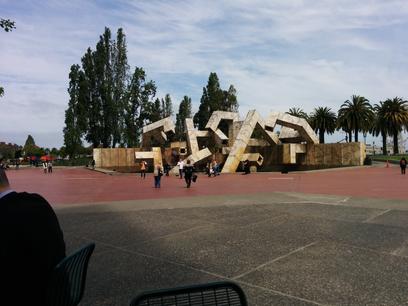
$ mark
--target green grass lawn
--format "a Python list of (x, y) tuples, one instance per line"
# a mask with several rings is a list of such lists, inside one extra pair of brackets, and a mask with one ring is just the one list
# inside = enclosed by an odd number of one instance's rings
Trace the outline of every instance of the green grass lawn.
[(402, 157), (408, 158), (408, 154), (401, 154), (397, 155), (370, 155), (369, 157), (376, 161), (384, 161), (388, 160), (391, 161), (395, 161), (399, 162)]

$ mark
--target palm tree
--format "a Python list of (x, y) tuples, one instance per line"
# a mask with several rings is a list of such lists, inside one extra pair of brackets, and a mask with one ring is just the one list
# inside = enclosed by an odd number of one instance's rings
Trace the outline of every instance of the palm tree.
[(308, 120), (308, 116), (306, 112), (304, 112), (304, 110), (300, 108), (295, 107), (291, 107), (287, 113), (286, 111), (286, 113), (296, 117), (303, 118), (307, 120)]
[(384, 102), (380, 101), (379, 104), (374, 104), (375, 116), (371, 131), (374, 134), (372, 135), (379, 136), (381, 133), (382, 141), (383, 155), (387, 155), (387, 142), (386, 140), (388, 132), (388, 123), (385, 119), (387, 110), (387, 104)]
[(311, 115), (309, 121), (311, 126), (315, 131), (319, 133), (319, 142), (324, 144), (324, 133), (333, 134), (336, 128), (336, 119), (337, 121), (336, 115), (330, 108), (324, 107), (317, 107)]
[(369, 127), (373, 120), (374, 114), (373, 109), (369, 102), (369, 100), (362, 96), (353, 95), (351, 100), (346, 100), (341, 106), (339, 113), (341, 128), (345, 129), (349, 134), (351, 139), (351, 132), (353, 129), (355, 138), (355, 142), (358, 142), (358, 132), (363, 131), (368, 131)]
[(388, 128), (388, 132), (393, 138), (393, 150), (394, 154), (398, 154), (398, 134), (402, 131), (403, 127), (407, 128), (408, 124), (408, 104), (407, 106), (408, 101), (404, 100), (400, 97), (396, 97), (392, 99), (387, 99), (384, 103), (386, 106), (384, 115), (384, 119), (387, 123)]
[(351, 123), (348, 117), (347, 116), (346, 112), (344, 109), (340, 109), (338, 112), (337, 125), (337, 130), (339, 130), (341, 129), (348, 134), (348, 142), (351, 142), (352, 140), (352, 132)]

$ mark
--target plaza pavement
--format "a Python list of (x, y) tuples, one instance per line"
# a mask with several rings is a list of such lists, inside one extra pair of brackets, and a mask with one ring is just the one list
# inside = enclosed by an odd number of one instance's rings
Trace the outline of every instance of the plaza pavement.
[[(408, 305), (408, 206), (407, 179), (398, 173), (398, 168), (376, 167), (310, 173), (313, 179), (306, 174), (258, 174), (247, 176), (234, 175), (211, 178), (201, 176), (191, 190), (185, 189), (178, 178), (164, 178), (161, 191), (151, 188), (151, 180), (142, 181), (134, 176), (113, 177), (80, 169), (56, 171), (55, 175), (42, 178), (42, 183), (50, 182), (41, 188), (41, 177), (35, 172), (9, 172), (12, 186), (18, 190), (38, 188), (46, 197), (51, 198), (64, 232), (68, 253), (89, 242), (96, 242), (96, 250), (91, 259), (85, 294), (82, 305), (128, 305), (131, 298), (140, 291), (227, 279), (237, 282), (244, 290), (251, 305)], [(360, 186), (350, 187), (356, 177), (372, 179), (368, 185), (362, 180)], [(78, 194), (66, 196), (67, 188), (78, 188)], [(89, 189), (88, 183), (92, 185), (91, 196), (81, 189)], [(311, 186), (313, 180), (321, 182), (321, 186)], [(376, 196), (367, 197), (370, 187)], [(396, 192), (395, 188), (405, 186), (405, 190)], [(133, 192), (119, 187), (121, 183)], [(82, 186), (69, 186), (80, 181)], [(313, 193), (314, 188), (320, 188), (321, 192)], [(110, 196), (100, 197), (110, 190)], [(177, 191), (165, 190), (171, 187)], [(330, 191), (336, 195), (326, 194)]]

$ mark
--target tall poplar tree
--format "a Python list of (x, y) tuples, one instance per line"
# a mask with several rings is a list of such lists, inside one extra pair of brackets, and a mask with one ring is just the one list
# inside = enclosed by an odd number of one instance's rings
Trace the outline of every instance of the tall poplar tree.
[(149, 119), (149, 114), (148, 112), (149, 104), (155, 95), (156, 91), (156, 87), (153, 81), (146, 81), (146, 74), (143, 68), (136, 67), (130, 82), (128, 86), (127, 91), (124, 108), (124, 128), (123, 133), (124, 143), (129, 147), (138, 146), (140, 142), (141, 130), (142, 128)]
[(172, 102), (171, 98), (169, 94), (166, 94), (164, 98), (165, 99), (161, 99), (161, 104), (162, 104), (161, 108), (162, 112), (162, 118), (165, 118), (173, 115), (173, 109)]
[(230, 111), (238, 112), (238, 104), (236, 95), (236, 91), (233, 85), (230, 85), (229, 89), (225, 91), (221, 89), (218, 77), (215, 72), (211, 72), (208, 81), (207, 86), (203, 88), (203, 93), (200, 102), (199, 111), (195, 114), (194, 119), (194, 123), (199, 129), (203, 129), (207, 123), (212, 113), (217, 110)]
[(113, 44), (112, 53), (113, 90), (113, 116), (111, 117), (113, 126), (112, 133), (112, 146), (115, 147), (117, 143), (123, 144), (122, 134), (123, 134), (124, 123), (123, 119), (125, 102), (126, 89), (126, 85), (129, 72), (129, 66), (127, 60), (127, 56), (126, 37), (121, 27), (117, 32), (116, 40)]
[(192, 99), (185, 95), (179, 106), (179, 110), (176, 116), (175, 135), (175, 139), (179, 140), (180, 141), (185, 141), (186, 139), (185, 130), (186, 132), (185, 119), (187, 118), (191, 118), (192, 116), (191, 103), (192, 105), (191, 100)]
[(73, 157), (78, 153), (82, 146), (82, 142), (81, 138), (83, 133), (84, 127), (84, 120), (83, 122), (84, 115), (83, 110), (83, 106), (81, 102), (81, 91), (80, 87), (84, 77), (83, 73), (80, 69), (80, 65), (72, 65), (70, 70), (69, 79), (70, 79), (68, 91), (70, 97), (68, 105), (68, 108), (65, 113), (65, 126), (63, 131), (64, 133), (64, 144), (66, 148), (66, 152), (72, 157)]

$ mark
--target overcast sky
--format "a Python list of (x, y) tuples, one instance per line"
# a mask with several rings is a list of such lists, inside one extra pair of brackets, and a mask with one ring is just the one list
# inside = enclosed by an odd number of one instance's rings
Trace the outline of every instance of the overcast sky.
[[(241, 118), (250, 109), (258, 109), (265, 117), (270, 110), (286, 111), (291, 107), (300, 107), (310, 113), (316, 106), (329, 106), (336, 112), (342, 103), (354, 94), (363, 95), (373, 103), (396, 96), (408, 97), (408, 0), (333, 0), (205, 1), (129, 1), (43, 0), (39, 1), (11, 0), (0, 0), (0, 17), (15, 20), (17, 28), (11, 32), (0, 31), (0, 83), (6, 90), (5, 96), (0, 99), (0, 140), (23, 144), (28, 134), (33, 135), (38, 146), (59, 147), (63, 144), (64, 113), (68, 102), (67, 86), (69, 69), (72, 64), (80, 63), (80, 59), (89, 46), (94, 48), (106, 25), (115, 33), (120, 26), (125, 30), (128, 46), (128, 61), (133, 70), (135, 66), (144, 67), (148, 77), (156, 82), (159, 98), (170, 93), (176, 110), (183, 96), (191, 96), (193, 103), (193, 111), (197, 111), (200, 98), (210, 72), (217, 72), (224, 90), (232, 83), (237, 89)], [(329, 139), (335, 141), (344, 136), (338, 134)]]

